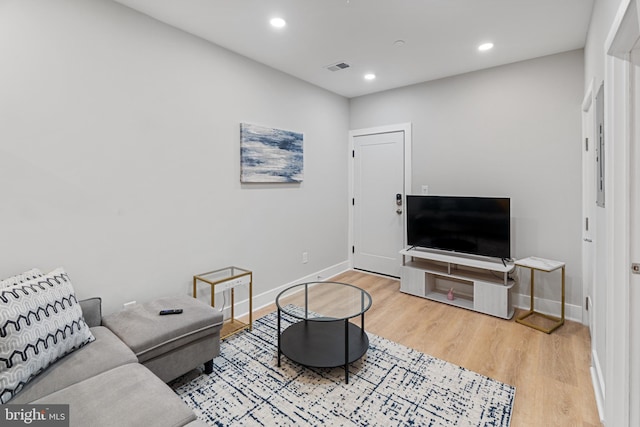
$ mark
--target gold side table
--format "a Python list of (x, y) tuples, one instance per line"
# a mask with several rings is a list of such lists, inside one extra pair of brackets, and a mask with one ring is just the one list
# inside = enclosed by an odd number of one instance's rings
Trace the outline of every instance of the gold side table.
[[(555, 330), (564, 324), (565, 316), (565, 263), (557, 261), (534, 257), (528, 257), (514, 262), (516, 266), (528, 268), (531, 270), (530, 279), (530, 310), (517, 318), (516, 322), (533, 328), (539, 330), (548, 334)], [(559, 318), (535, 311), (534, 306), (534, 274), (535, 270), (549, 273), (561, 268), (561, 294), (561, 317)], [(534, 324), (528, 318), (533, 315), (537, 315), (553, 322), (551, 326), (547, 328)]]
[[(233, 266), (228, 267), (193, 276), (193, 297), (197, 298), (197, 282), (203, 282), (211, 286), (211, 306), (215, 308), (215, 294), (216, 290), (223, 291), (231, 289), (231, 315), (229, 319), (224, 322), (220, 335), (221, 340), (245, 329), (252, 330), (252, 271)], [(248, 284), (249, 294), (248, 298), (249, 304), (249, 323), (243, 322), (235, 318), (235, 287)]]

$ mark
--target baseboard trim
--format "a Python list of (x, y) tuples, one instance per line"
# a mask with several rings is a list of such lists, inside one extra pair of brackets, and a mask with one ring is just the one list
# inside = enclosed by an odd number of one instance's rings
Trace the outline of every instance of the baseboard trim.
[[(284, 290), (294, 285), (307, 282), (322, 281), (328, 278), (332, 277), (351, 269), (347, 261), (334, 265), (285, 284), (276, 287), (253, 297), (253, 312), (259, 309), (275, 303), (276, 296)], [(249, 306), (248, 299), (244, 299), (236, 302), (235, 309), (235, 317), (241, 317), (249, 314)], [(230, 306), (224, 309), (223, 314), (225, 319), (230, 318)]]
[[(561, 313), (561, 303), (558, 301), (545, 299), (534, 297), (534, 306), (536, 311), (552, 316), (560, 317)], [(565, 303), (565, 319), (582, 323), (582, 306), (570, 304)], [(512, 296), (512, 300), (515, 307), (526, 310), (529, 310), (530, 306), (530, 295), (517, 294), (513, 293)]]

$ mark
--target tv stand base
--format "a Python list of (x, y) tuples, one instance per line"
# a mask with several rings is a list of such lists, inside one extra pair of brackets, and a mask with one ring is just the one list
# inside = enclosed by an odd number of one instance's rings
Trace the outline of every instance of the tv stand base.
[(400, 291), (413, 295), (506, 319), (510, 319), (515, 315), (511, 297), (511, 290), (516, 282), (507, 276), (514, 268), (513, 264), (492, 261), (458, 255), (414, 249), (408, 249), (400, 252), (403, 256), (403, 264), (401, 268), (401, 282)]

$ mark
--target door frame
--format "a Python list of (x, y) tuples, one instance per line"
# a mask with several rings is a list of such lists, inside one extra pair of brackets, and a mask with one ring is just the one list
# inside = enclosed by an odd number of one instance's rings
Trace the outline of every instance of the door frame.
[[(404, 154), (404, 174), (403, 193), (405, 197), (411, 191), (412, 177), (411, 160), (412, 162), (412, 123), (404, 123), (359, 129), (349, 131), (348, 136), (348, 190), (348, 219), (349, 223), (348, 230), (348, 260), (350, 269), (354, 266), (353, 254), (351, 249), (354, 244), (354, 230), (355, 224), (354, 207), (351, 201), (354, 197), (355, 190), (354, 186), (355, 160), (353, 154), (355, 147), (355, 138), (361, 136), (376, 134), (396, 132), (404, 132), (404, 142), (403, 146)], [(403, 214), (404, 228), (406, 230), (406, 210)], [(406, 247), (406, 236), (403, 236), (403, 242)]]

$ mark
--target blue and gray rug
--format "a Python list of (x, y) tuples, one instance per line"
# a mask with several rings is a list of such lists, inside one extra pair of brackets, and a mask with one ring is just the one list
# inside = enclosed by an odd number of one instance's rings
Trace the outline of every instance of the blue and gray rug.
[[(344, 368), (324, 369), (311, 369), (295, 364), (283, 356), (281, 368), (277, 367), (276, 312), (254, 321), (254, 329), (231, 337), (221, 342), (221, 355), (214, 360), (213, 374), (186, 377), (173, 384), (175, 391), (194, 411), (200, 420), (214, 426), (488, 426), (509, 426), (515, 394), (513, 387), (369, 333), (370, 348), (362, 359), (350, 365), (349, 385), (344, 382)], [(283, 328), (291, 324), (283, 315)]]

